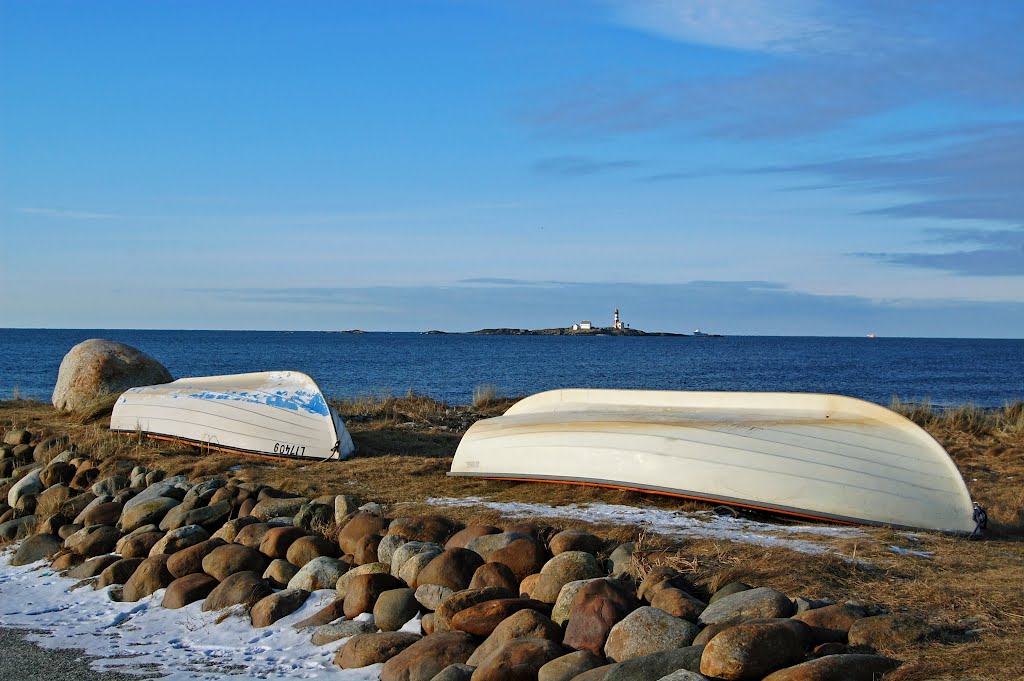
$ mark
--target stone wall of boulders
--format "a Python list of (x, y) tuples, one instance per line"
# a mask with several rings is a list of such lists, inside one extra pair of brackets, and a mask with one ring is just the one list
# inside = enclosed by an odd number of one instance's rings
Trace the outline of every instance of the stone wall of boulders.
[(863, 604), (822, 602), (789, 596), (764, 586), (730, 583), (709, 594), (689, 576), (667, 567), (651, 569), (640, 581), (631, 576), (634, 544), (611, 545), (590, 533), (531, 524), (466, 527), (439, 515), (387, 518), (382, 507), (344, 494), (309, 499), (280, 490), (221, 477), (192, 480), (138, 467), (127, 473), (101, 477), (97, 464), (63, 437), (34, 442), (31, 432), (8, 431), (0, 448), (0, 542), (20, 541), (11, 563), (18, 566), (45, 560), (71, 577), (111, 589), (112, 598), (135, 602), (162, 590), (162, 607), (179, 608), (201, 600), (204, 612), (231, 609), (248, 615), (253, 627), (268, 627), (300, 608), (314, 590), (334, 589), (334, 599), (294, 628), (307, 631), (314, 645), (337, 647), (333, 662), (345, 669), (383, 662), (382, 681), (569, 681), (693, 681), (706, 678), (739, 681), (872, 680), (900, 663), (873, 651), (881, 646), (921, 641), (933, 633), (925, 623)]

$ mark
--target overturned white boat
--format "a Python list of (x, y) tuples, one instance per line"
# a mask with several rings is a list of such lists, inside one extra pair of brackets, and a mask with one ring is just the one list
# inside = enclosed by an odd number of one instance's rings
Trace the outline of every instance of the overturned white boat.
[(286, 371), (186, 378), (164, 384), (133, 388), (122, 394), (115, 403), (111, 418), (111, 430), (122, 432), (141, 432), (156, 438), (180, 441), (213, 449), (288, 458), (347, 459), (355, 449), (344, 423), (325, 399), (315, 381), (304, 373)]
[(967, 533), (975, 529), (971, 497), (958, 470), (944, 449), (917, 425), (884, 407), (849, 397), (819, 394), (565, 389), (535, 394), (515, 404), (503, 416), (476, 422), (462, 438), (449, 475), (584, 484), (664, 494), (840, 522)]

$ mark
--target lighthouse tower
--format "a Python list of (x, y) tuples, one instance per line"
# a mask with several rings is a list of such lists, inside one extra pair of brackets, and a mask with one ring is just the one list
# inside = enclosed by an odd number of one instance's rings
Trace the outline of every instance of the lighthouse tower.
[(613, 328), (617, 330), (622, 330), (622, 323), (620, 319), (619, 313), (619, 309), (617, 307), (614, 311), (614, 317)]

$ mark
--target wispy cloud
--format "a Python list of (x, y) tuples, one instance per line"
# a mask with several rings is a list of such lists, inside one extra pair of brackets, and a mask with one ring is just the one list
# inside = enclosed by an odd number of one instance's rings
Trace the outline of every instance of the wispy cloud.
[(1014, 3), (988, 4), (889, 2), (848, 3), (825, 0), (617, 0), (610, 3), (615, 18), (626, 25), (687, 42), (776, 54), (732, 75), (676, 74), (652, 83), (649, 70), (630, 72), (622, 69), (592, 76), (586, 82), (562, 83), (524, 117), (528, 124), (546, 132), (573, 135), (625, 133), (672, 126), (692, 129), (712, 136), (747, 139), (799, 136), (832, 129), (895, 110), (939, 102), (978, 107), (1019, 106), (1024, 100), (1024, 49), (1019, 37), (1024, 28), (1024, 10)]
[(533, 171), (538, 175), (573, 177), (588, 176), (608, 172), (626, 170), (642, 166), (645, 162), (636, 160), (597, 160), (585, 157), (565, 155), (544, 158), (536, 161), (533, 165)]
[(887, 263), (912, 267), (941, 270), (967, 276), (1024, 276), (1024, 228), (1010, 230), (958, 229), (935, 229), (927, 231), (935, 237), (931, 240), (938, 244), (984, 246), (983, 248), (963, 249), (947, 252), (865, 253), (860, 255)]
[[(1020, 190), (1024, 183), (1024, 121), (994, 127), (989, 134), (975, 134), (965, 141), (922, 151), (848, 158), (819, 163), (761, 168), (760, 172), (813, 175), (827, 179), (830, 187), (840, 186), (903, 195), (917, 198), (870, 211), (875, 214), (897, 217), (986, 220), (1024, 224), (1024, 195)], [(964, 234), (946, 229), (945, 234)]]
[(102, 220), (119, 219), (121, 216), (109, 213), (94, 212), (77, 210), (72, 210), (61, 208), (49, 208), (28, 207), (17, 210), (23, 214), (37, 216), (71, 219), (90, 220)]
[(735, 49), (784, 53), (812, 49), (837, 49), (843, 31), (824, 17), (817, 3), (804, 0), (611, 0), (610, 5), (615, 19), (628, 26), (676, 40)]

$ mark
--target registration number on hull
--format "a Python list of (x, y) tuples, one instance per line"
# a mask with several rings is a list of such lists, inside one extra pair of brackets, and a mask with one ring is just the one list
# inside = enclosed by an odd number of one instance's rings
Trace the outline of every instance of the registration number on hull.
[(305, 446), (281, 443), (275, 443), (274, 448), (274, 453), (287, 456), (304, 456)]

